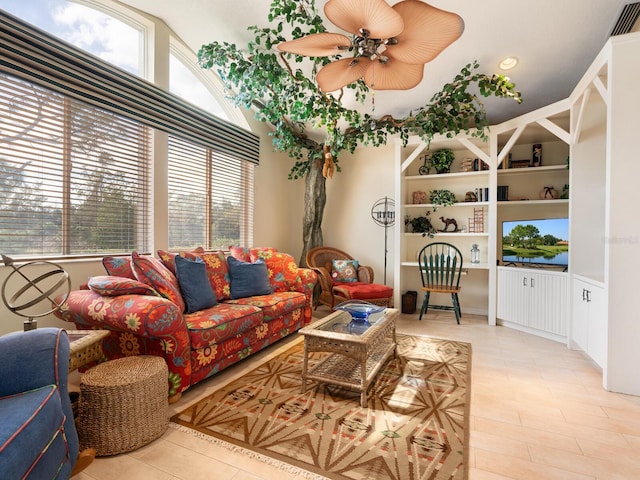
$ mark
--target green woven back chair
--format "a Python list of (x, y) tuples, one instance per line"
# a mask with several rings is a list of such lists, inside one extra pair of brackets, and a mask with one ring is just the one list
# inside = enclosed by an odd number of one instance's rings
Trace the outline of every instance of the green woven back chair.
[(461, 310), (458, 295), (461, 289), (459, 285), (463, 262), (460, 250), (453, 245), (443, 242), (434, 242), (422, 248), (418, 259), (424, 297), (420, 312), (419, 319), (427, 312), (431, 293), (443, 293), (451, 295), (452, 305), (431, 305), (432, 309), (451, 310), (455, 312), (457, 323), (460, 324)]

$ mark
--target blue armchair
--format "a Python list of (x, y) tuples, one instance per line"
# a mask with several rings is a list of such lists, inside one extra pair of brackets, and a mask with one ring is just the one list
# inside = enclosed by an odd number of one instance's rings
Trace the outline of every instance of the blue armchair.
[(0, 476), (4, 479), (69, 479), (78, 456), (78, 441), (68, 391), (69, 343), (66, 331), (55, 328), (42, 328), (37, 330), (13, 333), (0, 337)]

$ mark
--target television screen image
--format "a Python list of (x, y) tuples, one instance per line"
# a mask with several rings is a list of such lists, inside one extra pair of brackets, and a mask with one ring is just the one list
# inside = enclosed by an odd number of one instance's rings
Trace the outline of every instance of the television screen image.
[(551, 218), (547, 219), (506, 221), (502, 222), (502, 260), (503, 264), (514, 263), (527, 263), (540, 265), (561, 266), (565, 267), (568, 265), (569, 237), (569, 223), (568, 218)]

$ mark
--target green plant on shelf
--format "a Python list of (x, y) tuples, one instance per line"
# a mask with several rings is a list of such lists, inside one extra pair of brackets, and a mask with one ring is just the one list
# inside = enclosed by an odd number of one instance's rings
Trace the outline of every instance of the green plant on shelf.
[(430, 190), (430, 202), (433, 206), (433, 212), (437, 211), (440, 206), (450, 206), (456, 203), (456, 198), (454, 193), (449, 190), (445, 189)]
[(440, 149), (432, 153), (429, 159), (430, 165), (435, 169), (438, 174), (444, 173), (448, 173), (450, 171), (450, 167), (455, 157), (453, 151), (449, 149)]
[(431, 211), (427, 211), (424, 216), (422, 216), (411, 219), (406, 218), (404, 223), (408, 223), (411, 225), (413, 233), (421, 233), (423, 237), (428, 236), (431, 238), (433, 238), (436, 232), (436, 230), (431, 223), (430, 218)]

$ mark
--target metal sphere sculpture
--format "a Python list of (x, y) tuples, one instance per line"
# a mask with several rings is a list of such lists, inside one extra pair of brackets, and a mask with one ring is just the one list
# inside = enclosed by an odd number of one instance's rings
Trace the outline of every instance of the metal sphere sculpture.
[[(0, 292), (5, 306), (12, 312), (27, 319), (24, 323), (24, 331), (37, 328), (37, 323), (34, 319), (48, 315), (58, 310), (66, 300), (71, 290), (71, 282), (68, 273), (60, 265), (46, 261), (37, 261), (29, 262), (16, 267), (12, 258), (2, 255), (3, 260), (6, 266), (10, 266), (13, 270), (4, 281)], [(38, 271), (43, 270), (43, 272), (32, 277), (24, 270), (34, 270)], [(63, 291), (64, 294), (60, 301), (56, 301), (55, 296)], [(7, 298), (9, 285), (11, 285), (10, 298)], [(49, 306), (44, 307), (41, 303), (49, 301)]]

